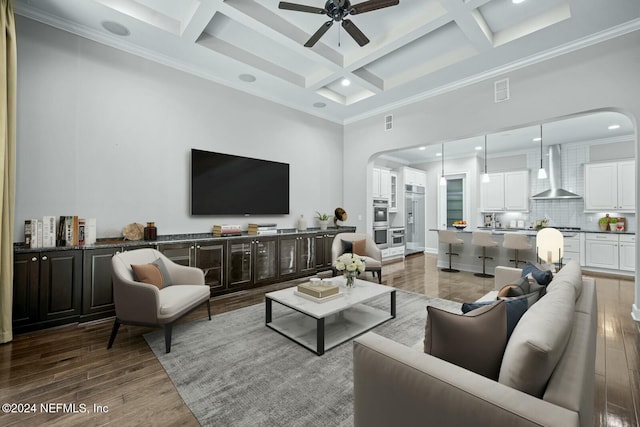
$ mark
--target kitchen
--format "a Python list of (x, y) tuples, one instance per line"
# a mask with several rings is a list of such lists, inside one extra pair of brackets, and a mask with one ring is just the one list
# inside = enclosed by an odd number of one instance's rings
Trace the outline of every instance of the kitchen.
[[(381, 198), (394, 192), (394, 208), (388, 210), (388, 228), (405, 228), (405, 255), (417, 252), (440, 253), (437, 229), (450, 228), (454, 221), (466, 221), (465, 233), (485, 226), (486, 214), (493, 220), (486, 225), (498, 235), (515, 231), (531, 233), (536, 223), (545, 220), (550, 227), (570, 227), (580, 229), (567, 232), (567, 244), (573, 249), (564, 256), (579, 257), (584, 268), (633, 274), (635, 266), (626, 261), (635, 257), (627, 253), (636, 245), (625, 240), (635, 240), (635, 163), (634, 128), (627, 116), (612, 112), (599, 112), (536, 125), (489, 134), (446, 143), (382, 153), (373, 161), (374, 177), (380, 181), (377, 187), (374, 181), (373, 188)], [(598, 220), (606, 215), (626, 219), (624, 233), (599, 233)], [(415, 214), (406, 200), (410, 194), (413, 198), (412, 185), (422, 191), (424, 213)], [(558, 186), (576, 195), (572, 198), (532, 197)], [(481, 269), (481, 262), (471, 255), (462, 267), (470, 271)], [(506, 248), (490, 249), (499, 259), (489, 263), (491, 269), (496, 265), (510, 265), (500, 258)], [(466, 244), (464, 250), (477, 255), (479, 250)], [(384, 183), (385, 176), (394, 177), (393, 185)], [(418, 231), (419, 237), (409, 237), (409, 229)], [(542, 168), (549, 176), (537, 179)], [(444, 256), (439, 256), (438, 265), (444, 266)], [(489, 182), (483, 182), (485, 173)]]

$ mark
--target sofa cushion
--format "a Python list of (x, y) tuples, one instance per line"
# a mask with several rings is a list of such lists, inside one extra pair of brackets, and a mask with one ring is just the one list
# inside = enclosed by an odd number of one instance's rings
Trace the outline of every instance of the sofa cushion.
[(551, 282), (553, 278), (553, 273), (549, 270), (544, 270), (533, 264), (528, 261), (522, 269), (521, 277), (525, 277), (529, 274), (531, 274), (537, 283), (543, 286), (547, 286)]
[(424, 352), (494, 380), (498, 378), (500, 364), (507, 340), (507, 326), (506, 305), (502, 300), (493, 304), (480, 308), (464, 315), (453, 313), (430, 306), (427, 307), (428, 314), (425, 329)]
[(184, 313), (189, 309), (210, 297), (210, 287), (201, 285), (176, 285), (165, 288), (159, 292), (159, 318), (171, 318)]
[(147, 264), (132, 264), (131, 267), (133, 271), (135, 280), (141, 282), (153, 285), (161, 289), (171, 284), (168, 271), (161, 258), (157, 258), (154, 262)]
[[(505, 300), (507, 321), (507, 340), (508, 340), (519, 320), (528, 308), (528, 302), (525, 295), (525, 298), (517, 297), (519, 298), (509, 299)], [(466, 314), (482, 307), (495, 303), (495, 301), (488, 301), (484, 302), (462, 303), (462, 312)]]
[(543, 394), (547, 383), (567, 344), (571, 331), (575, 306), (574, 292), (573, 288), (565, 286), (552, 293), (548, 293), (534, 305), (528, 309), (516, 326), (507, 344), (501, 366), (498, 381), (503, 384), (540, 398)]
[(521, 277), (516, 280), (510, 283), (505, 285), (500, 289), (498, 293), (498, 297), (514, 297), (524, 295), (530, 293), (530, 286), (529, 282), (526, 277)]
[(351, 253), (364, 256), (366, 253), (366, 239), (356, 240), (351, 241), (347, 240), (341, 240), (342, 246), (342, 253)]
[(560, 271), (556, 273), (553, 280), (547, 288), (547, 292), (553, 292), (555, 289), (566, 286), (570, 286), (574, 289), (576, 302), (580, 298), (582, 291), (583, 284), (582, 279), (582, 274), (580, 266), (577, 260), (573, 260), (562, 267)]
[(498, 297), (498, 299), (501, 299), (506, 301), (519, 300), (526, 300), (527, 305), (527, 309), (537, 302), (540, 297), (538, 291), (534, 291), (534, 292), (524, 295), (517, 296), (513, 297)]

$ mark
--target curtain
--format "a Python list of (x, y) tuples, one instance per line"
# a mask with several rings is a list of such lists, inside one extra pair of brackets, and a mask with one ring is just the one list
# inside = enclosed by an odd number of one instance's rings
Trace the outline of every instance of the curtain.
[(12, 341), (12, 305), (13, 283), (13, 241), (14, 211), (16, 128), (16, 81), (17, 69), (16, 36), (13, 0), (0, 0), (0, 22), (4, 31), (0, 38), (0, 83), (2, 98), (0, 98), (0, 343)]

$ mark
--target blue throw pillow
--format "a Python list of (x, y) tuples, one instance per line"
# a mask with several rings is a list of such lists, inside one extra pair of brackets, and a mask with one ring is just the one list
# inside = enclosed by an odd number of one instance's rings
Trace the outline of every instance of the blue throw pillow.
[(521, 277), (526, 277), (530, 272), (533, 277), (539, 285), (547, 286), (551, 282), (553, 278), (553, 274), (550, 270), (544, 271), (540, 269), (533, 264), (529, 262), (527, 262), (522, 270)]
[[(526, 297), (524, 298), (520, 298), (508, 300), (505, 300), (506, 305), (507, 325), (507, 341), (509, 340), (510, 336), (518, 322), (528, 308), (528, 301)], [(497, 301), (488, 301), (484, 302), (462, 303), (462, 311), (464, 314), (487, 305), (493, 304)]]

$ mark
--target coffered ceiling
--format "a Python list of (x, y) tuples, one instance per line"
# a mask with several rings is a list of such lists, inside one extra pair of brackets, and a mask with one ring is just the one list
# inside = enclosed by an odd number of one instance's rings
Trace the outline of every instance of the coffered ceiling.
[[(640, 2), (636, 0), (525, 0), (517, 4), (510, 0), (401, 0), (397, 5), (349, 17), (371, 41), (361, 48), (339, 25), (333, 25), (313, 48), (305, 48), (304, 44), (329, 17), (322, 15), (279, 9), (277, 0), (15, 0), (16, 13), (82, 36), (293, 108), (340, 123), (347, 123), (400, 105), (485, 79), (599, 42), (640, 28)], [(320, 8), (325, 6), (324, 0), (301, 0), (292, 2)], [(351, 82), (347, 87), (341, 83), (345, 78)]]

